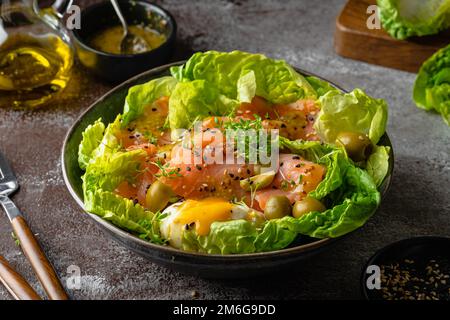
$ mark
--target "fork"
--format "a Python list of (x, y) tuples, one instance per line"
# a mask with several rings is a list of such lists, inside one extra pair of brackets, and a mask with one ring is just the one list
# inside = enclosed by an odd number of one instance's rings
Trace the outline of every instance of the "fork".
[(67, 300), (68, 297), (61, 284), (56, 273), (29, 227), (26, 221), (20, 211), (13, 202), (9, 198), (12, 194), (18, 190), (19, 186), (15, 175), (4, 156), (0, 153), (0, 203), (7, 214), (15, 234), (25, 255), (29, 261), (37, 277), (48, 296), (51, 300)]

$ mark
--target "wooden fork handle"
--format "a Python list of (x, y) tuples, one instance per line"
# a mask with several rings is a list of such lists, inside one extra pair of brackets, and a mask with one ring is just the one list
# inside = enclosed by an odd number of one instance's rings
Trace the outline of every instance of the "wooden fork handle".
[(11, 222), (15, 234), (25, 255), (29, 261), (38, 279), (42, 285), (50, 300), (67, 300), (68, 297), (54, 269), (44, 253), (25, 220), (22, 216), (16, 216)]
[(16, 300), (42, 300), (39, 296), (23, 277), (12, 268), (6, 260), (0, 255), (0, 281), (6, 288)]

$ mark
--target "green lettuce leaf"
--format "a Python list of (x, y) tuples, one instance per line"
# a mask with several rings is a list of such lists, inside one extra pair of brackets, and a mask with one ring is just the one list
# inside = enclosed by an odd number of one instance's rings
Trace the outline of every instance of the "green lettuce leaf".
[(308, 82), (313, 88), (316, 92), (317, 93), (317, 97), (320, 97), (326, 94), (327, 92), (332, 91), (339, 91), (337, 92), (341, 91), (339, 90), (333, 86), (328, 82), (316, 77), (312, 76), (308, 76), (306, 77), (305, 77)]
[(386, 146), (375, 146), (373, 153), (369, 157), (366, 164), (366, 170), (372, 177), (377, 187), (381, 185), (388, 172), (389, 168), (389, 161), (390, 147)]
[(92, 190), (86, 191), (84, 201), (86, 210), (97, 215), (123, 229), (131, 232), (137, 235), (143, 239), (148, 240), (154, 243), (162, 244), (165, 242), (161, 237), (159, 230), (159, 217), (158, 215), (144, 209), (141, 205), (132, 203), (133, 201), (119, 196), (111, 192), (98, 189), (94, 191)]
[(87, 128), (83, 135), (84, 139), (93, 139), (98, 145), (85, 143), (84, 153), (89, 159), (84, 161), (86, 172), (82, 177), (83, 185), (84, 204), (86, 211), (93, 213), (114, 224), (119, 227), (139, 236), (144, 239), (157, 243), (164, 243), (159, 232), (159, 215), (146, 210), (138, 204), (134, 204), (130, 199), (126, 199), (113, 193), (119, 184), (124, 181), (134, 182), (136, 177), (140, 172), (140, 165), (142, 158), (146, 156), (146, 152), (142, 150), (122, 151), (118, 141), (114, 134), (119, 129), (121, 118), (120, 114), (105, 130), (103, 137), (99, 134), (104, 130), (104, 126), (99, 120), (91, 127)]
[(144, 112), (145, 108), (158, 99), (164, 96), (170, 96), (178, 81), (172, 77), (168, 76), (155, 79), (143, 84), (134, 86), (129, 89), (126, 99), (124, 109), (122, 126), (126, 126), (131, 121), (137, 118)]
[(169, 100), (169, 124), (172, 129), (189, 128), (196, 119), (202, 119), (212, 115), (217, 116), (230, 114), (239, 103), (235, 100), (230, 99), (223, 95), (213, 86), (208, 85), (205, 80), (193, 80), (195, 81), (181, 82), (176, 85)]
[(414, 36), (421, 36), (435, 34), (450, 27), (450, 0), (377, 0), (378, 3), (380, 19), (385, 30), (393, 37), (399, 39), (405, 39)]
[(357, 132), (367, 134), (375, 146), (385, 131), (388, 111), (386, 102), (381, 99), (375, 99), (367, 95), (361, 89), (356, 89), (347, 94), (336, 91), (330, 91), (320, 98), (321, 110), (314, 125), (315, 129), (322, 140), (328, 143), (334, 143), (339, 133), (345, 131)]
[(440, 50), (427, 60), (423, 65), (420, 70), (414, 85), (413, 98), (418, 107), (427, 110), (434, 110), (442, 115), (445, 122), (450, 126), (450, 45)]
[(122, 197), (113, 193), (115, 189), (121, 182), (126, 180), (132, 183), (139, 172), (140, 166), (140, 160), (146, 155), (145, 151), (139, 150), (125, 152), (116, 152), (104, 155), (99, 155), (87, 165), (86, 172), (82, 178), (85, 210), (95, 214), (123, 229), (127, 230), (139, 236), (144, 239), (157, 243), (163, 243), (159, 230), (159, 221), (158, 216), (130, 200)]
[(78, 153), (78, 161), (80, 168), (85, 169), (87, 165), (92, 158), (92, 154), (95, 149), (99, 146), (103, 137), (105, 129), (105, 126), (101, 120), (102, 119), (98, 119), (95, 123), (88, 126), (82, 134), (82, 140), (79, 146)]
[(133, 179), (140, 173), (140, 164), (146, 155), (145, 151), (141, 149), (125, 152), (116, 152), (109, 155), (97, 157), (95, 160), (88, 164), (85, 175), (83, 177), (83, 184), (84, 190), (94, 190), (101, 189), (107, 191), (113, 191), (124, 180), (134, 183)]
[(180, 81), (204, 80), (210, 85), (218, 89), (223, 96), (242, 102), (250, 102), (253, 97), (257, 95), (262, 97), (273, 103), (289, 103), (305, 97), (316, 97), (315, 91), (304, 77), (296, 72), (285, 61), (270, 59), (263, 55), (259, 54), (254, 54), (238, 51), (227, 53), (213, 51), (209, 51), (204, 53), (196, 53), (182, 66), (171, 68), (172, 75)]
[(296, 140), (294, 141), (283, 137), (279, 137), (279, 141), (281, 149), (287, 149), (292, 152), (300, 155), (306, 159), (313, 162), (317, 162), (326, 155), (336, 150), (341, 150), (335, 146), (317, 141)]
[(257, 251), (254, 243), (257, 233), (256, 229), (253, 224), (245, 220), (231, 220), (233, 221), (221, 222), (216, 222), (212, 223), (210, 233), (206, 236), (198, 236), (195, 231), (188, 231), (184, 232), (182, 242), (184, 250), (204, 252), (211, 254), (227, 254), (250, 253)]

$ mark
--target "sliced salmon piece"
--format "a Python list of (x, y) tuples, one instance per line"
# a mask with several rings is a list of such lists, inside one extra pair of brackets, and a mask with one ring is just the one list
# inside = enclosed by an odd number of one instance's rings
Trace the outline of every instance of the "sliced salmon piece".
[(169, 97), (162, 97), (160, 98), (144, 108), (144, 114), (137, 119), (129, 123), (126, 128), (123, 129), (116, 133), (116, 135), (120, 141), (121, 144), (125, 149), (133, 145), (140, 145), (146, 143), (151, 143), (160, 146), (166, 145), (171, 143), (170, 134), (170, 130), (164, 129), (164, 125), (168, 115), (168, 105)]
[[(227, 164), (226, 157), (225, 135), (217, 128), (209, 129), (210, 130), (205, 130), (200, 134), (192, 137), (193, 145), (181, 142), (174, 146), (170, 159), (166, 164), (165, 172), (166, 176), (160, 172), (160, 181), (171, 187), (176, 194), (183, 197), (197, 199), (208, 197), (222, 197), (226, 199), (241, 198), (247, 194), (239, 185), (239, 181), (254, 175), (254, 166), (250, 164), (237, 164), (234, 158), (232, 163)], [(216, 150), (222, 152), (216, 155)]]
[(235, 114), (237, 118), (242, 118), (252, 120), (254, 120), (256, 115), (263, 119), (277, 119), (277, 115), (274, 109), (273, 105), (263, 98), (255, 96), (250, 103), (242, 103), (237, 109)]
[(316, 118), (320, 108), (314, 101), (309, 99), (305, 100), (299, 100), (293, 103), (282, 105), (273, 105), (260, 97), (254, 97), (251, 103), (244, 103), (240, 105), (236, 112), (236, 120), (241, 118), (251, 120), (255, 120), (255, 116), (259, 116), (262, 120), (263, 129), (278, 129), (281, 136), (294, 140), (300, 139), (305, 140), (319, 140), (313, 127)]
[(239, 200), (246, 197), (247, 193), (240, 186), (239, 181), (254, 175), (253, 166), (249, 165), (227, 164), (205, 164), (201, 165), (185, 164), (178, 164), (173, 167), (179, 172), (180, 176), (166, 177), (161, 177), (160, 181), (171, 187), (176, 194), (185, 198), (194, 199), (200, 199), (210, 197), (220, 197), (229, 200), (237, 198)]
[(297, 155), (293, 154), (280, 154), (279, 163), (279, 169), (271, 185), (263, 190), (256, 191), (255, 199), (258, 203), (259, 209), (264, 209), (267, 201), (272, 195), (283, 195), (289, 198), (292, 203), (306, 197), (309, 192), (315, 190), (318, 185), (323, 179), (327, 170), (324, 166), (308, 161)]

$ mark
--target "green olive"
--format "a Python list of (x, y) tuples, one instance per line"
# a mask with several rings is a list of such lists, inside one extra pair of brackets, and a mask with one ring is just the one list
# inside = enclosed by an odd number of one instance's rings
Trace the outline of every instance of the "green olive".
[(292, 208), (291, 204), (289, 200), (286, 196), (271, 196), (268, 200), (265, 207), (264, 212), (265, 217), (270, 220), (273, 219), (281, 218), (283, 217), (291, 214)]
[(168, 186), (157, 180), (150, 186), (151, 187), (147, 190), (146, 197), (146, 205), (149, 210), (153, 212), (160, 211), (166, 207), (170, 200), (174, 195), (172, 189)]
[(240, 187), (246, 191), (254, 191), (266, 188), (267, 187), (272, 183), (276, 174), (274, 170), (263, 173), (262, 173), (246, 179), (240, 181)]
[(261, 226), (266, 220), (264, 214), (263, 214), (260, 212), (251, 210), (247, 215), (246, 219), (256, 226)]
[(310, 197), (306, 197), (306, 198), (296, 202), (293, 207), (292, 214), (295, 218), (298, 218), (304, 215), (314, 211), (322, 212), (326, 210), (326, 207), (318, 200)]
[(371, 153), (373, 148), (371, 141), (365, 134), (353, 132), (342, 132), (337, 135), (336, 144), (344, 147), (349, 157), (356, 162), (366, 160)]

